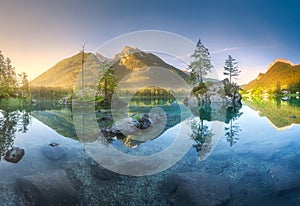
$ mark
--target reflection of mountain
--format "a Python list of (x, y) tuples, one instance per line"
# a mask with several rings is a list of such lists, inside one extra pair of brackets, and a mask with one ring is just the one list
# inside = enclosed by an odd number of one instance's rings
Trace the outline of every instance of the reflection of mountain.
[(62, 110), (52, 110), (36, 111), (32, 112), (32, 116), (39, 120), (52, 129), (63, 136), (68, 137), (75, 139), (77, 139), (77, 137), (75, 129), (72, 118), (72, 114), (70, 110), (64, 109), (60, 109)]
[(286, 129), (284, 128), (290, 126), (293, 124), (300, 124), (300, 103), (298, 100), (298, 107), (296, 103), (295, 104), (291, 104), (291, 102), (280, 101), (282, 100), (280, 99), (267, 99), (257, 98), (253, 98), (251, 99), (245, 99), (243, 100), (248, 106), (257, 111), (258, 111), (260, 116), (264, 116), (268, 118), (271, 123), (271, 125), (276, 127), (278, 129)]
[(263, 90), (267, 90), (271, 89), (274, 90), (279, 82), (282, 87), (285, 88), (292, 83), (293, 83), (297, 82), (300, 78), (300, 65), (294, 65), (290, 62), (286, 60), (282, 59), (277, 59), (271, 64), (270, 65), (266, 73), (264, 74), (260, 73), (256, 79), (247, 84), (247, 85), (243, 86), (243, 89), (248, 90), (258, 88)]

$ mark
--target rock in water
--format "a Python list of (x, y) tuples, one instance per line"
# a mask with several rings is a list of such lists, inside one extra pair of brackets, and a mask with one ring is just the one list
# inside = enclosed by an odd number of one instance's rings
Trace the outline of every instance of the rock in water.
[(28, 205), (75, 205), (79, 204), (80, 198), (80, 187), (77, 181), (67, 174), (65, 170), (55, 170), (47, 173), (21, 177), (16, 180), (16, 190), (25, 196)]
[(237, 92), (235, 92), (233, 96), (233, 102), (236, 106), (237, 105), (241, 104), (242, 96)]
[(48, 145), (54, 147), (55, 147), (59, 145), (59, 144), (55, 142), (52, 142)]
[(230, 200), (230, 188), (229, 184), (227, 180), (219, 176), (207, 173), (187, 172), (189, 173), (180, 173), (174, 174), (169, 176), (166, 181), (161, 188), (163, 193), (166, 195), (172, 205), (192, 205), (211, 206), (222, 205)]
[(151, 123), (149, 114), (145, 114), (141, 117), (143, 118), (138, 119), (139, 124), (140, 122), (140, 127), (137, 128), (142, 129), (144, 129), (142, 130), (149, 128), (151, 125), (152, 127), (152, 121)]
[(16, 163), (17, 163), (21, 160), (25, 153), (24, 149), (18, 148), (20, 147), (15, 147), (7, 151), (5, 156), (4, 159), (9, 162)]
[(49, 159), (54, 161), (57, 160), (61, 159), (62, 158), (66, 155), (66, 153), (64, 149), (64, 148), (57, 146), (45, 145), (47, 146), (42, 147), (42, 151), (45, 156)]

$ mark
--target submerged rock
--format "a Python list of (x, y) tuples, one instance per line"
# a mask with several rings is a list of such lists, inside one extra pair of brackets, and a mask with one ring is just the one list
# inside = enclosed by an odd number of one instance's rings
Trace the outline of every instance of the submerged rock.
[(300, 189), (300, 178), (299, 174), (289, 171), (286, 167), (280, 166), (275, 166), (270, 169), (271, 180), (272, 182), (271, 183), (273, 190), (277, 195), (281, 195), (282, 193), (298, 189)]
[(101, 180), (111, 180), (117, 178), (119, 174), (116, 173), (105, 168), (100, 165), (94, 160), (91, 158), (89, 158), (89, 164), (91, 168), (91, 175), (95, 178)]
[(211, 206), (222, 205), (230, 200), (230, 189), (229, 184), (227, 180), (219, 176), (207, 173), (188, 172), (190, 173), (180, 173), (174, 174), (169, 176), (163, 185), (161, 189), (164, 194), (165, 194), (172, 205), (199, 205)]
[(23, 157), (25, 153), (24, 149), (22, 149), (18, 147), (15, 147), (7, 151), (5, 156), (4, 159), (9, 162), (16, 163), (18, 163)]
[(25, 196), (28, 205), (74, 205), (79, 204), (80, 200), (80, 187), (78, 183), (74, 178), (69, 176), (65, 170), (55, 170), (47, 173), (28, 176), (21, 177), (16, 180), (16, 190)]
[(48, 159), (53, 160), (53, 161), (58, 160), (62, 158), (66, 155), (65, 149), (57, 145), (53, 144), (53, 146), (51, 145), (52, 143), (50, 144), (45, 146), (41, 149), (43, 153)]

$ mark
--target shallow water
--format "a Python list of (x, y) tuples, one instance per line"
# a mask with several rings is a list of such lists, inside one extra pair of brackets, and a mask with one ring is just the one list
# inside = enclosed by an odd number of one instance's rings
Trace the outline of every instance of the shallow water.
[[(113, 139), (110, 145), (116, 149), (129, 155), (146, 156), (161, 152), (172, 145), (181, 129), (181, 120), (191, 129), (186, 129), (190, 146), (186, 154), (169, 168), (156, 174), (139, 177), (120, 175), (116, 178), (99, 178), (93, 168), (94, 164), (87, 152), (86, 142), (79, 141), (72, 123), (72, 114), (69, 108), (38, 108), (27, 111), (6, 111), (2, 109), (0, 113), (1, 147), (2, 157), (0, 163), (0, 205), (26, 205), (26, 199), (22, 193), (17, 192), (15, 182), (20, 177), (47, 173), (59, 169), (71, 171), (73, 176), (80, 182), (82, 205), (171, 205), (170, 197), (162, 192), (166, 179), (171, 175), (177, 173), (189, 174), (187, 172), (208, 173), (226, 179), (230, 185), (229, 190), (230, 197), (223, 205), (300, 205), (300, 136), (300, 100), (295, 98), (288, 100), (261, 99), (245, 99), (242, 107), (227, 111), (219, 105), (193, 111), (194, 116), (189, 118), (186, 114), (183, 119), (178, 111), (179, 105), (175, 103), (163, 106), (168, 118), (167, 126), (161, 135), (146, 142), (140, 142), (133, 147), (126, 147), (123, 139)], [(10, 163), (3, 159), (3, 155), (11, 145), (25, 149), (25, 154), (19, 163)], [(49, 159), (44, 151), (51, 142), (59, 143), (59, 147), (63, 149), (63, 156), (56, 160)], [(149, 112), (154, 105), (142, 106), (143, 108), (132, 107), (129, 115)], [(96, 113), (97, 119), (108, 113)], [(100, 127), (105, 125), (104, 120), (98, 120)], [(220, 124), (223, 130), (219, 135)], [(196, 116), (199, 110), (200, 118)]]

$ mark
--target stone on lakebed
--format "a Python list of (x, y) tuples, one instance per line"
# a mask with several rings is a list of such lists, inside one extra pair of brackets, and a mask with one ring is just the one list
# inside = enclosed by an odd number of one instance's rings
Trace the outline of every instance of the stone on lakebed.
[(13, 148), (7, 151), (5, 156), (4, 159), (9, 162), (16, 163), (18, 163), (23, 157), (25, 153), (24, 149), (22, 149), (18, 147), (13, 147)]
[(172, 205), (199, 205), (211, 206), (222, 205), (230, 200), (230, 186), (228, 181), (220, 176), (207, 173), (195, 172), (189, 172), (187, 173), (180, 173), (174, 174), (169, 176), (162, 186), (161, 191), (165, 194)]

